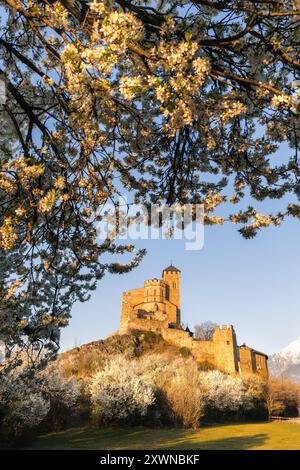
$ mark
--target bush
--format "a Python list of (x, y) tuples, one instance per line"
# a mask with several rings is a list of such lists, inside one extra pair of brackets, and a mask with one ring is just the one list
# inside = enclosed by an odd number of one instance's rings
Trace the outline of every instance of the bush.
[(269, 415), (284, 417), (296, 417), (299, 415), (300, 401), (300, 386), (293, 383), (286, 379), (282, 379), (270, 378), (268, 386), (268, 391), (267, 400)]
[(147, 343), (152, 344), (156, 344), (160, 342), (161, 340), (161, 336), (158, 334), (152, 331), (135, 329), (133, 329), (132, 328), (131, 333), (134, 338), (137, 338), (146, 342)]
[(134, 361), (130, 365), (124, 357), (120, 356), (115, 356), (108, 361), (103, 369), (94, 374), (90, 381), (89, 388), (91, 396), (92, 408), (93, 415), (98, 422), (111, 422), (115, 421), (133, 424), (141, 421), (141, 418), (146, 416), (149, 408), (153, 404), (155, 400), (154, 390), (152, 386), (146, 383), (137, 373)]
[(33, 434), (41, 425), (43, 429), (55, 430), (60, 429), (64, 424), (68, 424), (66, 417), (79, 398), (80, 392), (78, 382), (71, 380), (65, 380), (56, 364), (47, 368), (42, 371), (33, 370), (25, 363), (5, 375), (3, 372), (0, 377), (0, 432), (1, 442), (3, 446), (12, 446), (16, 443)]
[(65, 379), (56, 363), (55, 365), (51, 365), (39, 376), (42, 380), (40, 386), (44, 397), (48, 400), (50, 408), (48, 413), (44, 421), (44, 428), (48, 430), (55, 431), (61, 430), (71, 424), (75, 409), (75, 407), (78, 402), (81, 395), (80, 385), (77, 381), (70, 379)]
[(207, 372), (201, 372), (201, 383), (203, 388), (205, 407), (205, 414), (207, 417), (224, 418), (229, 415), (230, 417), (235, 416), (252, 408), (253, 404), (247, 393), (246, 388), (241, 378), (229, 376), (217, 371), (211, 371)]
[(204, 404), (201, 384), (199, 378), (198, 366), (191, 360), (184, 362), (178, 360), (168, 367), (165, 383), (162, 388), (166, 398), (169, 411), (169, 417), (172, 423), (177, 427), (192, 428), (196, 428), (199, 426)]
[(185, 347), (181, 347), (179, 350), (179, 352), (184, 358), (185, 356), (185, 358), (190, 356), (191, 354), (191, 352), (189, 348)]
[(268, 396), (268, 385), (267, 381), (262, 379), (257, 375), (250, 374), (248, 375), (244, 375), (242, 379), (245, 386), (247, 395), (249, 398), (252, 405), (250, 410), (245, 410), (246, 416), (250, 418), (257, 418), (266, 419), (268, 416), (267, 398)]
[(29, 379), (21, 375), (16, 375), (11, 373), (5, 376), (2, 374), (0, 378), (0, 447), (10, 447), (30, 433), (37, 425), (41, 423), (49, 411), (50, 407), (49, 403), (37, 389), (37, 384), (35, 380)]

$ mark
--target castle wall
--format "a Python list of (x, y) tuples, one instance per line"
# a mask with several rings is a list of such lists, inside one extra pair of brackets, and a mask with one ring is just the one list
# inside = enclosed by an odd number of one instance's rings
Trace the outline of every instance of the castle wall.
[(127, 293), (130, 303), (130, 304), (132, 307), (143, 303), (144, 301), (144, 288), (138, 288), (136, 289), (131, 290)]
[(169, 328), (167, 319), (164, 323), (160, 320), (145, 318), (133, 318), (128, 321), (126, 325), (126, 332), (135, 329), (150, 331), (160, 334), (166, 342), (180, 348), (184, 347), (189, 349), (192, 355), (199, 364), (208, 369), (216, 369), (229, 374), (249, 374), (258, 373), (261, 377), (266, 379), (268, 376), (267, 357), (259, 353), (255, 354), (251, 348), (245, 347), (239, 348), (236, 343), (235, 333), (232, 326), (217, 327), (214, 335), (213, 340), (209, 341), (193, 339), (185, 330)]
[(216, 369), (216, 358), (214, 345), (213, 341), (197, 340), (192, 340), (192, 353), (194, 357), (201, 366), (210, 369)]
[(266, 356), (257, 352), (255, 352), (256, 371), (263, 379), (267, 379), (269, 375), (268, 371), (267, 358)]
[(168, 329), (168, 325), (167, 321), (163, 322), (160, 320), (151, 319), (147, 318), (133, 318), (135, 319), (130, 319), (127, 323), (127, 328), (125, 332), (126, 333), (130, 332), (130, 330), (135, 330), (135, 329), (148, 331), (152, 331), (156, 333), (161, 334), (165, 329), (167, 330)]
[(193, 345), (193, 340), (190, 336), (186, 331), (179, 329), (175, 329), (169, 328), (161, 331), (161, 334), (164, 340), (170, 344), (180, 347), (185, 347), (191, 349), (192, 349)]
[(239, 349), (239, 369), (241, 374), (244, 375), (256, 372), (256, 367), (254, 354), (252, 349), (246, 346), (240, 346)]
[(178, 317), (178, 307), (171, 303), (167, 301), (166, 300), (165, 305), (166, 313), (168, 320), (169, 325), (170, 323), (175, 324), (179, 326), (180, 324), (180, 320)]
[(264, 354), (260, 353), (245, 345), (239, 346), (239, 370), (242, 375), (256, 373), (264, 379), (268, 379), (268, 373), (267, 358)]
[(233, 331), (232, 327), (227, 327), (219, 333), (213, 341), (194, 340), (186, 331), (178, 329), (166, 328), (161, 328), (161, 324), (153, 324), (152, 320), (146, 323), (143, 319), (138, 326), (142, 329), (149, 329), (153, 331), (159, 331), (166, 342), (175, 346), (188, 348), (197, 362), (202, 365), (208, 368), (215, 368), (227, 373), (237, 373), (237, 361)]

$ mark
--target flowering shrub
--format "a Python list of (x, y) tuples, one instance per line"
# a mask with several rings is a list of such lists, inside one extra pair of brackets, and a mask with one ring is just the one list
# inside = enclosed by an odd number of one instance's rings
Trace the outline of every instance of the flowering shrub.
[(35, 388), (36, 382), (26, 380), (20, 376), (16, 377), (10, 376), (4, 376), (2, 373), (0, 383), (0, 442), (4, 445), (10, 445), (24, 434), (39, 424), (45, 417), (49, 411), (50, 407), (49, 401), (44, 398), (42, 393), (37, 392)]
[(43, 396), (49, 402), (49, 410), (45, 422), (46, 429), (52, 430), (59, 430), (69, 423), (73, 410), (81, 395), (81, 390), (80, 383), (75, 380), (70, 379), (66, 380), (57, 365), (54, 365), (47, 368), (40, 376), (40, 386)]
[(200, 378), (204, 391), (204, 400), (207, 414), (216, 413), (228, 413), (237, 412), (242, 409), (244, 410), (249, 409), (252, 407), (251, 401), (247, 395), (245, 386), (241, 378), (229, 376), (217, 371), (211, 371), (200, 374), (201, 380)]
[(253, 417), (257, 417), (266, 418), (268, 415), (267, 402), (268, 394), (268, 390), (270, 385), (270, 381), (268, 383), (260, 377), (256, 375), (251, 374), (243, 376), (243, 382), (246, 388), (246, 392), (249, 399), (252, 405), (249, 415)]
[(89, 385), (93, 412), (94, 417), (102, 421), (123, 421), (130, 422), (146, 415), (149, 408), (155, 401), (154, 390), (152, 385), (146, 383), (137, 373), (134, 360), (129, 364), (127, 360), (121, 356), (113, 356), (106, 364), (103, 370), (96, 372), (92, 378)]
[(66, 410), (71, 410), (76, 403), (80, 395), (80, 388), (78, 383), (73, 380), (65, 380), (58, 367), (52, 366), (43, 371), (34, 371), (23, 364), (9, 373), (0, 373), (0, 432), (1, 442), (5, 445), (12, 445), (13, 443), (34, 430), (39, 425), (43, 422), (47, 423), (51, 430), (59, 428), (63, 422), (66, 415)]

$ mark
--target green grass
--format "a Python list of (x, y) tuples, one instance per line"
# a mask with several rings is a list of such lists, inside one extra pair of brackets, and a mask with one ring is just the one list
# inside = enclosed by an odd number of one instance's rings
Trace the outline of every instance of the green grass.
[(293, 449), (300, 449), (300, 424), (294, 424), (274, 422), (270, 423), (233, 424), (201, 428), (197, 430), (167, 429), (153, 429), (141, 427), (123, 428), (104, 428), (100, 429), (84, 427), (69, 429), (61, 432), (41, 435), (26, 448), (31, 449), (103, 449), (107, 450), (128, 449), (193, 449), (226, 450)]

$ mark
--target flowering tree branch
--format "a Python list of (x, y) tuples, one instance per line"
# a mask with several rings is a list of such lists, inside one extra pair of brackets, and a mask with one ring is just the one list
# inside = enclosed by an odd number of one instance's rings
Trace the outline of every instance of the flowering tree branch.
[[(300, 109), (299, 44), (300, 8), (298, 1), (235, 1), (191, 0), (187, 2), (168, 0), (150, 4), (132, 0), (93, 1), (1, 0), (0, 45), (1, 76), (6, 83), (7, 101), (0, 109), (0, 123), (3, 127), (0, 143), (0, 237), (2, 268), (7, 274), (7, 282), (3, 287), (3, 298), (12, 298), (15, 312), (14, 320), (8, 329), (6, 308), (2, 313), (11, 338), (41, 340), (55, 346), (59, 340), (59, 328), (67, 323), (72, 303), (78, 299), (85, 300), (105, 271), (126, 272), (138, 264), (144, 253), (139, 251), (128, 264), (102, 262), (103, 254), (133, 253), (132, 245), (118, 247), (112, 240), (96, 243), (97, 210), (108, 202), (115, 204), (120, 192), (128, 192), (137, 203), (203, 203), (206, 209), (205, 224), (222, 224), (227, 220), (238, 225), (243, 236), (250, 239), (262, 228), (280, 224), (286, 216), (300, 217), (299, 116)], [(258, 212), (256, 204), (268, 199), (278, 200), (282, 205), (275, 214)], [(250, 208), (242, 204), (246, 193), (253, 199)], [(215, 214), (220, 203), (228, 213), (222, 216)], [(288, 149), (280, 153), (283, 143), (288, 143)]]

